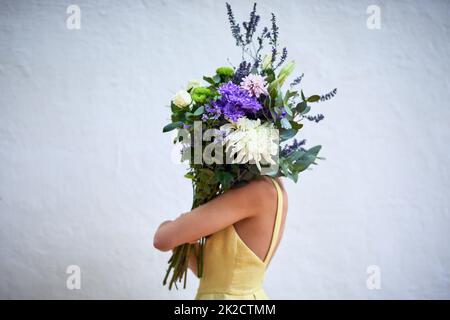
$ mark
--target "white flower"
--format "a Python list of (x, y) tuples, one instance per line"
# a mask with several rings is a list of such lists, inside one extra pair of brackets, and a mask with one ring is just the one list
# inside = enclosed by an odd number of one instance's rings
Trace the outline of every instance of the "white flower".
[(180, 90), (180, 91), (176, 93), (174, 97), (172, 98), (172, 102), (177, 106), (181, 108), (185, 107), (191, 104), (192, 100), (191, 96), (188, 92), (184, 90)]
[(224, 139), (226, 147), (225, 149), (227, 153), (231, 148), (231, 154), (237, 154), (234, 163), (245, 163), (254, 161), (261, 172), (261, 166), (260, 162), (264, 161), (265, 163), (276, 164), (272, 156), (278, 155), (279, 146), (278, 143), (278, 130), (274, 128), (273, 124), (269, 123), (261, 124), (260, 119), (255, 120), (251, 120), (241, 116), (236, 122), (223, 125), (219, 128), (227, 133)]
[(185, 90), (188, 90), (189, 92), (189, 90), (194, 88), (199, 87), (202, 85), (201, 81), (197, 80), (190, 80), (187, 85), (187, 89)]

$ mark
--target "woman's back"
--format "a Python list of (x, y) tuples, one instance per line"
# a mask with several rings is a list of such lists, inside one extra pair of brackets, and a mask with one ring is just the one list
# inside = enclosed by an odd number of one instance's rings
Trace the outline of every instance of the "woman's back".
[[(212, 234), (207, 238), (204, 250), (204, 267), (197, 294), (195, 299), (269, 299), (262, 287), (266, 269), (280, 241), (287, 212), (287, 196), (280, 183), (273, 179), (263, 179), (252, 182), (253, 186), (248, 189), (249, 193), (257, 192), (259, 203), (255, 204), (259, 208), (259, 213), (238, 221)], [(227, 201), (234, 201), (238, 200), (231, 197)], [(248, 194), (250, 198), (254, 194)], [(223, 205), (227, 205), (226, 201)]]
[[(267, 194), (264, 207), (268, 210), (262, 210), (259, 214), (249, 218), (244, 219), (234, 223), (234, 228), (241, 239), (261, 260), (265, 260), (267, 254), (268, 254), (270, 243), (272, 239), (278, 202), (278, 193), (276, 187), (274, 189), (274, 184), (268, 179), (263, 179), (257, 182), (264, 184)], [(276, 180), (281, 190), (282, 203), (281, 224), (277, 240), (275, 244), (275, 252), (280, 242), (284, 229), (285, 221), (287, 214), (288, 207), (287, 194), (282, 184), (279, 180)]]

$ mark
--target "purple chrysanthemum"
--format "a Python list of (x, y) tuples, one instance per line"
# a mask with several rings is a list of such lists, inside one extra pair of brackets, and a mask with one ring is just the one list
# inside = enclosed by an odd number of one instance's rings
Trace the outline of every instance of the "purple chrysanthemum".
[(248, 92), (235, 84), (229, 82), (221, 85), (218, 89), (218, 91), (222, 96), (217, 100), (211, 102), (211, 107), (207, 112), (213, 113), (219, 116), (223, 114), (227, 118), (234, 122), (243, 116), (255, 113), (262, 108), (261, 104), (257, 101), (255, 97), (250, 96)]

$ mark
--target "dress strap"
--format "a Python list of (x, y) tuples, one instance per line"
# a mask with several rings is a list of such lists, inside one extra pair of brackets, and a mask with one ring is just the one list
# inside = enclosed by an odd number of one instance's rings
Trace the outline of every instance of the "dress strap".
[(280, 187), (278, 183), (275, 179), (276, 178), (271, 178), (271, 179), (274, 184), (277, 191), (277, 207), (275, 223), (271, 241), (268, 254), (267, 255), (264, 261), (264, 264), (268, 265), (267, 264), (270, 260), (276, 245), (280, 229), (282, 217), (283, 205), (283, 195)]

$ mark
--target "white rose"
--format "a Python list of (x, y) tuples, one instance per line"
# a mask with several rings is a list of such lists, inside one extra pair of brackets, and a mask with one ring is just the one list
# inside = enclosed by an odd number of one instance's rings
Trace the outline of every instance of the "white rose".
[(199, 87), (203, 84), (198, 80), (190, 80), (187, 85), (187, 89), (185, 89), (189, 91), (191, 89), (198, 87)]
[(173, 104), (174, 104), (178, 107), (182, 108), (187, 106), (191, 104), (192, 100), (191, 96), (190, 95), (187, 91), (183, 90), (179, 90), (172, 99)]

